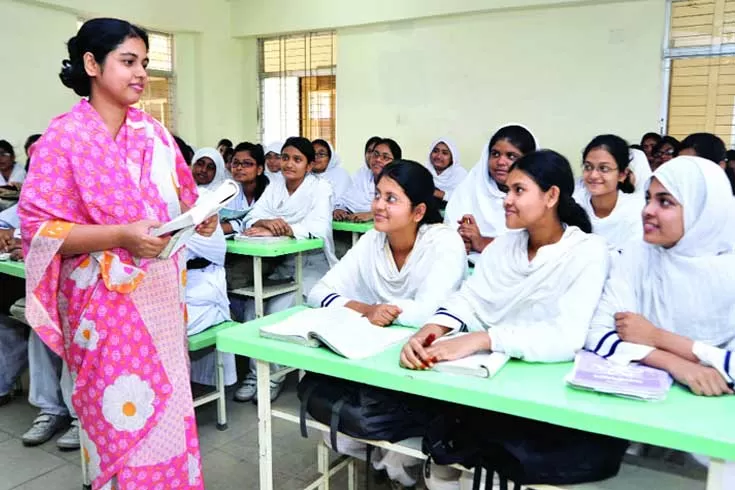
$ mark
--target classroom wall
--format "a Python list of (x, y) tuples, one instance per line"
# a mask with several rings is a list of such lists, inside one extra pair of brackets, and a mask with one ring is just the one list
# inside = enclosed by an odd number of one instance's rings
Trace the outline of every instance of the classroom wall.
[(0, 79), (0, 90), (5, 96), (2, 106), (3, 116), (0, 120), (0, 137), (11, 141), (20, 153), (27, 134), (43, 131), (52, 117), (69, 109), (77, 99), (73, 92), (63, 87), (57, 77), (61, 61), (66, 55), (65, 41), (76, 32), (77, 19), (104, 16), (122, 17), (146, 28), (174, 34), (177, 132), (195, 146), (214, 145), (221, 136), (228, 136), (233, 139), (254, 138), (257, 134), (257, 96), (256, 39), (234, 39), (229, 32), (229, 3), (225, 0), (155, 0), (131, 0), (124, 2), (112, 0), (0, 0), (0, 19), (4, 20), (0, 33), (0, 45), (13, 48), (0, 50), (4, 75)]

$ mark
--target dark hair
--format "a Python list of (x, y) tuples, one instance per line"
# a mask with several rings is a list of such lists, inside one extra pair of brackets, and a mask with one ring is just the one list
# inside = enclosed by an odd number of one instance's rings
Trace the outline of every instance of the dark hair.
[(715, 163), (719, 164), (727, 159), (727, 152), (725, 144), (718, 136), (710, 133), (703, 132), (701, 133), (695, 133), (688, 136), (682, 141), (678, 152), (690, 148), (694, 150), (695, 154), (700, 157), (707, 159)]
[(192, 165), (192, 160), (195, 153), (193, 149), (180, 137), (176, 135), (172, 135), (184, 159), (188, 165)]
[(24, 150), (27, 154), (28, 152), (29, 148), (39, 139), (41, 138), (42, 134), (31, 134), (26, 140), (24, 144)]
[(96, 18), (85, 22), (74, 37), (70, 38), (67, 44), (69, 59), (62, 60), (62, 67), (59, 77), (65, 86), (74, 90), (77, 95), (84, 97), (91, 95), (91, 79), (85, 70), (83, 57), (85, 53), (90, 52), (98, 64), (103, 65), (108, 54), (129, 38), (137, 38), (143, 41), (147, 50), (149, 46), (148, 36), (145, 30), (124, 20), (109, 18)]
[(367, 153), (371, 146), (374, 147), (378, 142), (382, 140), (383, 139), (379, 136), (371, 136), (367, 141), (365, 145), (364, 153)]
[(232, 147), (227, 147), (224, 152), (223, 157), (225, 163), (231, 161), (235, 153)]
[(641, 145), (639, 144), (632, 144), (628, 147), (631, 149), (635, 149), (638, 150), (643, 151), (643, 149)]
[(728, 150), (726, 153), (726, 161), (725, 172), (730, 182), (733, 194), (735, 196), (735, 171), (728, 162), (735, 162), (735, 150)]
[(414, 207), (422, 203), (426, 205), (426, 212), (419, 224), (432, 224), (444, 222), (437, 205), (437, 201), (434, 197), (434, 182), (431, 173), (422, 165), (414, 161), (397, 159), (393, 161), (384, 167), (376, 180), (376, 187), (383, 177), (388, 177), (395, 181), (404, 191)]
[(537, 150), (535, 138), (528, 129), (518, 125), (510, 125), (500, 128), (492, 137), (488, 146), (488, 150), (491, 150), (496, 143), (501, 140), (505, 140), (520, 150), (525, 155), (534, 151)]
[(560, 191), (557, 209), (558, 217), (561, 222), (571, 226), (576, 226), (586, 233), (591, 233), (592, 228), (589, 217), (586, 212), (572, 197), (575, 187), (575, 179), (569, 161), (563, 156), (555, 151), (546, 149), (529, 153), (520, 158), (511, 166), (510, 171), (519, 170), (523, 172), (534, 180), (544, 192), (548, 191), (552, 186), (556, 186)]
[(0, 140), (0, 150), (2, 150), (8, 153), (12, 156), (13, 159), (15, 159), (15, 154), (14, 149), (12, 144), (11, 144), (6, 140)]
[[(624, 139), (616, 135), (608, 134), (604, 134), (596, 137), (587, 145), (583, 152), (583, 161), (586, 160), (588, 153), (595, 149), (601, 149), (607, 152), (612, 156), (616, 163), (620, 173), (624, 172), (629, 168), (630, 158), (630, 152), (628, 144)], [(631, 194), (635, 191), (635, 187), (631, 182), (630, 174), (628, 174), (623, 182), (618, 182), (618, 189), (625, 193)]]
[(653, 132), (649, 132), (645, 134), (644, 134), (640, 142), (641, 146), (647, 139), (651, 139), (655, 140), (655, 144), (657, 144), (661, 141), (662, 137), (660, 134)]
[(307, 138), (301, 137), (289, 137), (285, 142), (281, 150), (285, 149), (286, 147), (291, 146), (295, 148), (301, 152), (307, 159), (308, 163), (313, 163), (315, 159), (315, 154), (313, 146), (311, 142)]
[(384, 144), (388, 146), (393, 156), (393, 160), (402, 160), (402, 150), (399, 144), (394, 140), (390, 138), (382, 138), (376, 142), (375, 147), (381, 144)]
[(662, 137), (658, 143), (654, 146), (653, 153), (660, 151), (663, 146), (667, 144), (672, 146), (674, 150), (674, 157), (678, 156), (680, 148), (680, 142), (675, 138), (671, 136), (667, 135)]
[(227, 147), (228, 148), (233, 148), (233, 142), (225, 137), (218, 142), (217, 147), (218, 148), (223, 145)]
[(261, 174), (256, 176), (255, 200), (259, 199), (270, 182), (269, 178), (265, 174), (265, 160), (264, 149), (262, 145), (249, 142), (241, 142), (236, 145), (234, 149), (229, 148), (233, 155), (239, 152), (247, 151), (255, 161), (257, 166), (264, 170)]
[(327, 141), (323, 139), (316, 139), (312, 141), (312, 146), (317, 144), (327, 148), (328, 158), (331, 159), (332, 155), (331, 147)]

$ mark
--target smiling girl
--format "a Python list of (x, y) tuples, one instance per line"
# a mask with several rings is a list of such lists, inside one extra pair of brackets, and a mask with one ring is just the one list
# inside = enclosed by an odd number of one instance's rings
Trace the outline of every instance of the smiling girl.
[(433, 178), (434, 186), (434, 196), (438, 201), (443, 209), (447, 203), (449, 201), (454, 190), (462, 181), (467, 176), (467, 172), (460, 164), (459, 154), (454, 144), (445, 137), (434, 142), (431, 149), (426, 167), (430, 172)]

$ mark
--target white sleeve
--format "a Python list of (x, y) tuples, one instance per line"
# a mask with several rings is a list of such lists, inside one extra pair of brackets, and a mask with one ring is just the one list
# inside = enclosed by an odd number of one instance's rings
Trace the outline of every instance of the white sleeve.
[(435, 259), (431, 265), (430, 270), (421, 278), (421, 282), (414, 299), (402, 299), (393, 301), (396, 305), (401, 308), (402, 312), (396, 322), (410, 326), (422, 326), (432, 317), (440, 303), (460, 288), (467, 272), (466, 255), (463, 243), (458, 234), (450, 234), (435, 250)]
[(16, 163), (13, 169), (10, 177), (8, 181), (10, 183), (23, 183), (26, 177), (26, 171), (22, 164)]
[(365, 253), (369, 246), (369, 235), (363, 235), (353, 247), (349, 249), (343, 258), (334, 266), (324, 276), (310, 291), (307, 298), (307, 304), (312, 307), (343, 306), (351, 300), (361, 301), (353, 293), (359, 290), (361, 282), (359, 265), (361, 260), (365, 260)]
[(532, 362), (558, 362), (572, 360), (578, 350), (584, 347), (590, 323), (600, 298), (609, 269), (609, 254), (601, 243), (599, 253), (586, 253), (587, 261), (578, 265), (579, 269), (569, 288), (563, 293), (558, 302), (558, 315), (545, 321), (539, 321), (529, 325), (501, 324), (488, 330), (493, 350), (505, 353), (513, 357)]
[(326, 182), (320, 182), (315, 195), (312, 208), (303, 220), (298, 223), (291, 224), (291, 228), (295, 239), (315, 238), (315, 237), (327, 239), (332, 233), (332, 207), (333, 197), (331, 185)]
[(483, 331), (486, 329), (479, 318), (475, 313), (476, 309), (473, 305), (478, 304), (474, 299), (478, 290), (479, 279), (475, 276), (470, 276), (462, 285), (459, 290), (449, 296), (426, 322), (428, 324), (435, 324), (450, 328), (452, 332), (477, 331)]
[(263, 219), (269, 219), (274, 218), (266, 213), (266, 203), (271, 197), (274, 186), (272, 185), (268, 185), (260, 198), (256, 201), (251, 210), (243, 219), (239, 226), (241, 230), (250, 228), (257, 221)]

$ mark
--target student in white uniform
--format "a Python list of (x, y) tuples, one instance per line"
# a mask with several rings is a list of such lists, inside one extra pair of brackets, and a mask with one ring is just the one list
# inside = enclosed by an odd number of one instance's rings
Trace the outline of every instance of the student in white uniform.
[(642, 236), (642, 229), (640, 225), (640, 214), (644, 204), (643, 196), (634, 192), (635, 188), (631, 181), (629, 164), (630, 160), (630, 150), (627, 142), (616, 135), (607, 134), (595, 137), (586, 147), (583, 152), (582, 177), (583, 187), (575, 190), (575, 199), (587, 213), (591, 221), (593, 233), (600, 235), (607, 241), (609, 251), (614, 254), (620, 251), (625, 243)]
[(634, 148), (629, 148), (629, 161), (630, 179), (635, 188), (634, 193), (644, 197), (645, 194), (645, 189), (652, 174), (651, 168), (645, 153), (641, 150)]
[[(457, 293), (447, 299), (422, 329), (412, 337), (402, 350), (400, 363), (408, 368), (425, 369), (438, 361), (462, 358), (479, 351), (497, 351), (532, 362), (555, 362), (572, 360), (577, 350), (583, 347), (592, 315), (599, 300), (609, 267), (609, 257), (604, 239), (591, 233), (591, 226), (586, 213), (573, 199), (574, 179), (568, 160), (550, 149), (527, 154), (512, 165), (506, 183), (509, 189), (504, 201), (506, 225), (512, 231), (495, 239), (483, 252), (472, 275)], [(473, 333), (453, 340), (427, 345), (427, 338), (431, 335), (437, 338), (453, 331), (468, 331)]]
[(13, 146), (7, 140), (0, 140), (0, 186), (3, 186), (13, 184), (22, 184), (26, 176), (26, 172), (23, 165), (16, 162), (14, 150)]
[(442, 138), (437, 140), (432, 144), (426, 167), (432, 175), (434, 183), (434, 196), (439, 202), (442, 209), (445, 208), (450, 199), (453, 192), (464, 179), (467, 175), (467, 171), (461, 166), (459, 154), (453, 142), (446, 138)]
[[(266, 190), (248, 215), (244, 235), (254, 237), (271, 237), (284, 236), (298, 239), (321, 238), (325, 241), (323, 249), (303, 253), (303, 291), (305, 298), (312, 288), (336, 262), (332, 233), (332, 187), (327, 181), (315, 177), (311, 172), (314, 161), (314, 148), (308, 139), (301, 137), (292, 137), (285, 142), (281, 152), (283, 181), (277, 181), (268, 186)], [(251, 359), (251, 371), (235, 395), (236, 401), (247, 401), (257, 397), (257, 383), (254, 364)], [(265, 305), (265, 313), (270, 314), (290, 307), (295, 300), (292, 292), (268, 300)], [(272, 277), (282, 279), (293, 277), (295, 264), (293, 254), (277, 267)], [(272, 379), (270, 396), (273, 400), (281, 393), (284, 379)]]
[(281, 168), (282, 164), (281, 159), (281, 149), (283, 146), (283, 141), (275, 141), (266, 145), (265, 150), (265, 160), (266, 164), (265, 169), (265, 175), (271, 180), (282, 179)]
[(261, 145), (248, 142), (242, 142), (235, 147), (231, 165), (232, 179), (240, 184), (241, 191), (220, 214), (222, 228), (225, 234), (238, 233), (243, 231), (247, 214), (251, 211), (257, 201), (263, 194), (270, 181), (265, 174), (266, 162)]
[(474, 263), (484, 249), (498, 236), (503, 235), (506, 231), (503, 204), (505, 197), (507, 179), (511, 165), (523, 156), (538, 149), (538, 144), (532, 133), (525, 127), (518, 125), (506, 125), (498, 130), (484, 147), (479, 161), (455, 190), (445, 212), (445, 223), (457, 228), (464, 241), (469, 261)]
[(213, 190), (219, 187), (228, 177), (222, 156), (215, 148), (207, 147), (198, 149), (193, 155), (191, 167), (192, 174), (199, 189)]
[(338, 202), (351, 185), (351, 180), (349, 174), (341, 165), (341, 160), (338, 154), (334, 150), (331, 144), (325, 140), (321, 139), (317, 139), (312, 142), (315, 154), (315, 160), (312, 169), (312, 173), (318, 177), (325, 179), (331, 184), (333, 192), (333, 199), (335, 203)]
[(333, 216), (336, 221), (366, 222), (373, 219), (371, 208), (375, 190), (375, 180), (385, 166), (394, 160), (401, 160), (403, 151), (397, 142), (389, 138), (383, 138), (375, 143), (373, 153), (369, 160), (370, 172), (359, 171), (353, 176), (350, 188), (343, 196), (341, 201), (337, 202)]
[(722, 139), (715, 135), (710, 133), (694, 133), (682, 140), (679, 152), (679, 156), (697, 156), (711, 161), (719, 165), (725, 170), (727, 162), (727, 149)]
[[(307, 302), (312, 307), (346, 307), (362, 313), (375, 325), (386, 326), (394, 322), (409, 325), (421, 325), (427, 321), (442, 300), (459, 289), (466, 272), (466, 256), (462, 240), (453, 229), (443, 224), (436, 201), (433, 197), (433, 179), (428, 170), (416, 162), (399, 160), (386, 166), (378, 176), (372, 208), (375, 218), (375, 228), (363, 235), (355, 246), (349, 250), (343, 259), (312, 289)], [(377, 448), (373, 462), (376, 468), (387, 472), (389, 477), (402, 485), (414, 485), (420, 460)], [(344, 437), (338, 437), (338, 447), (346, 454), (363, 458), (365, 454), (364, 445)]]

